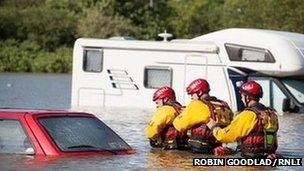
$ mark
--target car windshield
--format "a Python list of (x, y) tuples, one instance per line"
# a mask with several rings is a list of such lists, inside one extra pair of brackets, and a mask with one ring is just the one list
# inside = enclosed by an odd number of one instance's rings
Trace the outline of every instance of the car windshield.
[(102, 122), (94, 117), (69, 117), (66, 116), (62, 117), (48, 117), (38, 118), (39, 121), (47, 131), (54, 141), (59, 148), (63, 151), (105, 151), (126, 150), (131, 149), (129, 145), (113, 131)]
[(300, 103), (304, 103), (304, 80), (287, 79), (285, 79), (281, 81), (283, 82), (283, 83), (286, 87), (291, 93)]

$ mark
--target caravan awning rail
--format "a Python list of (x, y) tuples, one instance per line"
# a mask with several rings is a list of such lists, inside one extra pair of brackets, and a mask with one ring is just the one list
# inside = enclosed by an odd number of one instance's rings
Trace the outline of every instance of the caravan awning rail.
[(75, 46), (79, 45), (85, 47), (99, 47), (111, 49), (123, 49), (134, 50), (165, 51), (187, 52), (209, 53), (218, 53), (219, 49), (219, 47), (215, 44), (211, 42), (197, 42), (193, 41), (185, 42), (164, 42), (148, 41), (126, 40), (114, 40), (100, 39), (80, 38), (75, 42)]

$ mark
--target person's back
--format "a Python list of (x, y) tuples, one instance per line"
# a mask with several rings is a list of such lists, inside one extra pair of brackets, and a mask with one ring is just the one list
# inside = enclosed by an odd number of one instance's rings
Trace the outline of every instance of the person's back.
[(277, 138), (276, 134), (278, 130), (278, 118), (274, 110), (263, 105), (259, 101), (263, 94), (262, 88), (259, 84), (254, 81), (248, 81), (240, 86), (240, 92), (242, 97), (242, 101), (246, 108), (238, 115), (234, 118), (230, 125), (224, 128), (217, 127), (217, 123), (213, 120), (210, 120), (208, 124), (207, 124), (209, 128), (213, 130), (213, 134), (217, 140), (225, 143), (234, 142), (238, 141), (241, 153), (243, 157), (257, 158), (255, 157), (262, 158), (267, 157), (271, 158), (275, 158), (279, 156), (275, 154), (277, 147)]
[(247, 157), (265, 157), (267, 153), (268, 154), (273, 154), (276, 152), (277, 148), (277, 138), (276, 134), (278, 130), (278, 118), (274, 109), (267, 107), (260, 103), (257, 103), (247, 108), (243, 111), (246, 112), (252, 112), (256, 115), (257, 121), (255, 125), (248, 135), (240, 139), (238, 148), (239, 148), (242, 154), (242, 156)]
[(187, 89), (187, 93), (191, 96), (192, 100), (179, 116), (174, 120), (173, 124), (176, 129), (181, 132), (187, 132), (189, 137), (188, 144), (191, 148), (193, 152), (206, 153), (213, 153), (215, 148), (221, 146), (221, 143), (216, 140), (211, 131), (206, 125), (211, 118), (217, 117), (221, 120), (221, 125), (224, 126), (228, 125), (232, 119), (233, 114), (226, 102), (225, 102), (214, 97), (209, 96), (210, 87), (207, 81), (203, 79), (198, 79), (189, 84)]
[(171, 149), (184, 148), (187, 140), (187, 137), (176, 130), (172, 125), (174, 119), (181, 112), (182, 106), (176, 101), (175, 94), (173, 89), (169, 87), (162, 87), (155, 92), (153, 98), (157, 106), (156, 110), (153, 115), (151, 120), (148, 125), (146, 129), (146, 136), (149, 140), (152, 147), (162, 147), (165, 149)]

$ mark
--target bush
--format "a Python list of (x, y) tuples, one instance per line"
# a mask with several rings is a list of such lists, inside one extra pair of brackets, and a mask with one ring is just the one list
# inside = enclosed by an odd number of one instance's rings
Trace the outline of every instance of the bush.
[(64, 73), (71, 72), (72, 68), (72, 48), (65, 47), (61, 47), (57, 49), (53, 52), (43, 51), (40, 46), (36, 42), (32, 41), (28, 41), (20, 42), (14, 39), (8, 39), (8, 40), (0, 42), (0, 72), (45, 72)]
[(63, 47), (61, 47), (55, 50), (55, 52), (42, 52), (38, 53), (36, 57), (33, 61), (32, 68), (34, 73), (35, 72), (41, 72), (60, 73), (70, 73), (72, 70), (72, 48)]
[(40, 46), (44, 49), (48, 51), (52, 51), (60, 46), (65, 45), (72, 45), (75, 40), (76, 26), (76, 17), (68, 15), (68, 12), (63, 10), (52, 9), (44, 7), (30, 7), (21, 9), (14, 7), (10, 7), (8, 8), (0, 8), (0, 38), (4, 40), (9, 38), (13, 38), (17, 40), (23, 41), (29, 39), (29, 40), (39, 42)]
[(107, 38), (113, 36), (131, 36), (140, 39), (157, 39), (157, 34), (166, 30), (172, 33), (179, 38), (190, 38), (220, 29), (232, 27), (244, 27), (270, 29), (280, 30), (304, 33), (304, 0), (247, 0), (161, 0), (153, 1), (131, 0), (26, 0), (0, 0), (0, 72), (70, 72), (72, 67), (72, 46), (77, 37), (86, 37)]
[(77, 30), (77, 35), (80, 37), (87, 37), (104, 38), (108, 38), (114, 36), (126, 36), (133, 35), (136, 31), (136, 29), (132, 27), (132, 26), (129, 20), (121, 17), (110, 17), (106, 16), (97, 10), (95, 9), (93, 10), (87, 10), (85, 15), (81, 18), (79, 20)]
[(278, 30), (289, 31), (295, 32), (304, 33), (304, 27), (302, 23), (304, 22), (304, 13), (303, 9), (304, 5), (304, 1), (300, 0), (259, 0), (255, 1), (247, 0), (231, 0), (224, 3), (222, 14), (222, 22), (224, 27), (241, 27), (258, 28)]

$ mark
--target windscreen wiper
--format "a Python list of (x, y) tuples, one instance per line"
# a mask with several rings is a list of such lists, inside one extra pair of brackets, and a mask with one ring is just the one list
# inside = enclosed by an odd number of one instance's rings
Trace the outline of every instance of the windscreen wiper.
[(117, 152), (113, 150), (106, 149), (100, 148), (90, 145), (76, 145), (72, 146), (69, 146), (68, 149), (83, 148), (88, 148), (100, 151), (106, 151), (111, 153), (117, 155)]
[(97, 147), (90, 145), (76, 145), (72, 146), (69, 146), (68, 149), (82, 148), (90, 148), (99, 149)]

